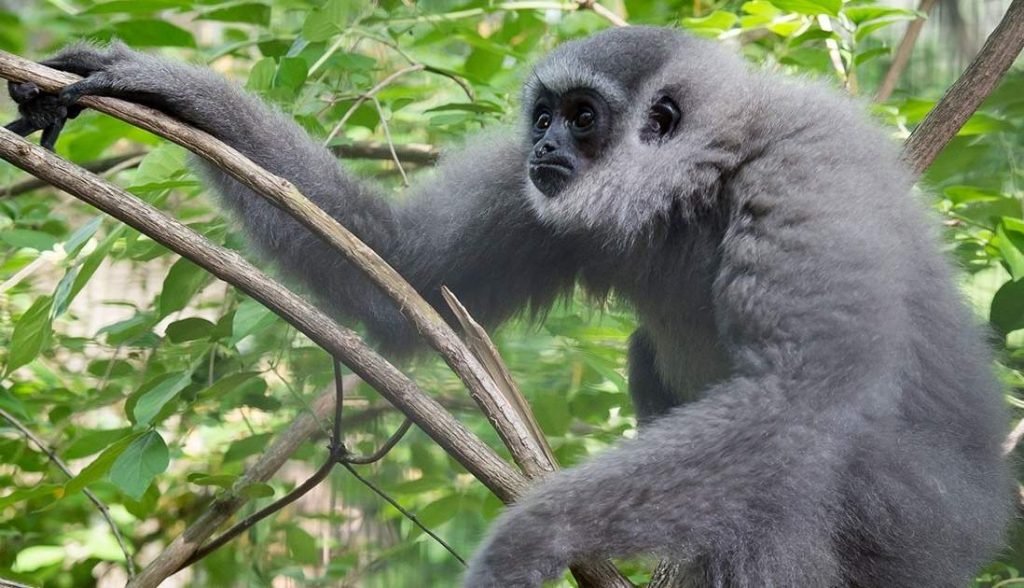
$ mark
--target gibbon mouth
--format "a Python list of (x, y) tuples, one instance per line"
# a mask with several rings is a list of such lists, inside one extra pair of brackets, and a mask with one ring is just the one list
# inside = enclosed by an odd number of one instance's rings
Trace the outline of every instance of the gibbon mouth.
[(529, 167), (529, 177), (534, 186), (547, 197), (552, 198), (556, 196), (567, 186), (574, 175), (574, 169), (570, 166), (565, 164), (553, 162), (546, 162), (542, 163), (532, 163)]

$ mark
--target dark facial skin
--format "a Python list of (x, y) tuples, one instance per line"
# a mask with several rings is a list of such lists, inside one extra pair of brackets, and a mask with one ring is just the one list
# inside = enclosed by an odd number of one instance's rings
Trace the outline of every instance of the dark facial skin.
[(559, 96), (545, 92), (534, 106), (532, 120), (531, 135), (533, 146), (528, 162), (530, 179), (536, 188), (550, 198), (554, 198), (595, 160), (606, 143), (611, 130), (611, 112), (606, 102), (593, 92), (585, 90), (575, 90)]
[[(612, 131), (612, 112), (605, 100), (591, 90), (579, 89), (560, 95), (544, 92), (534, 105), (531, 128), (532, 149), (528, 161), (529, 177), (534, 186), (547, 197), (555, 198), (580, 174), (596, 160), (607, 145)], [(670, 98), (662, 97), (652, 104), (646, 124), (639, 131), (641, 140), (647, 143), (662, 141), (674, 132), (681, 118), (678, 106)]]

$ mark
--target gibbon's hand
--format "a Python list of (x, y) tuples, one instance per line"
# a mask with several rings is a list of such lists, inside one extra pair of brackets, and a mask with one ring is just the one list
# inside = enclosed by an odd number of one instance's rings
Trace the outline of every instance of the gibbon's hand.
[(41, 130), (42, 136), (40, 143), (46, 149), (53, 150), (57, 139), (67, 120), (78, 116), (82, 110), (81, 107), (67, 104), (61, 97), (43, 93), (37, 85), (31, 82), (8, 82), (8, 93), (18, 106), (19, 117), (4, 127), (24, 137)]
[(42, 129), (41, 146), (52, 150), (67, 120), (77, 117), (84, 108), (75, 104), (81, 97), (90, 95), (120, 98), (164, 110), (169, 114), (174, 114), (163, 107), (173, 95), (176, 68), (160, 67), (166, 62), (135, 51), (120, 42), (114, 42), (106, 46), (99, 46), (87, 43), (78, 43), (65, 48), (52, 58), (42, 61), (42, 65), (83, 76), (83, 80), (67, 85), (56, 95), (44, 92), (33, 82), (18, 83), (9, 81), (8, 93), (18, 106), (19, 118), (5, 127), (23, 137)]

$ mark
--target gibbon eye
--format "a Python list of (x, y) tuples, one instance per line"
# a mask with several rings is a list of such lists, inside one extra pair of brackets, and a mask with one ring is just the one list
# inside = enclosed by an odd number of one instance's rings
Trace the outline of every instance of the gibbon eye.
[(545, 111), (541, 111), (536, 115), (535, 122), (535, 128), (539, 130), (545, 130), (549, 128), (551, 123), (551, 115)]
[(593, 125), (596, 118), (595, 112), (589, 108), (581, 108), (573, 120), (574, 126), (579, 129), (586, 129)]
[(641, 136), (646, 141), (661, 139), (670, 134), (674, 131), (681, 117), (678, 106), (668, 97), (661, 97), (651, 108), (649, 112), (645, 128), (641, 130)]

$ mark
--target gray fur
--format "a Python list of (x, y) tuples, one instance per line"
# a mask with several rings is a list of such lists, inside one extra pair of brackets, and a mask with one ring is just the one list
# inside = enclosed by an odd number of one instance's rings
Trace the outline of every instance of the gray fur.
[[(57, 58), (66, 64), (96, 63), (83, 92), (134, 97), (207, 130), (294, 184), (388, 259), (436, 305), (439, 285), (448, 284), (476, 316), (493, 326), (526, 306), (541, 311), (578, 281), (599, 295), (613, 290), (634, 304), (642, 326), (631, 343), (631, 387), (644, 427), (638, 437), (582, 465), (550, 476), (501, 516), (470, 565), (466, 587), (536, 587), (578, 559), (651, 554), (686, 562), (693, 586), (962, 586), (999, 547), (1012, 510), (1013, 484), (999, 447), (1006, 425), (1004, 408), (976, 322), (962, 303), (923, 206), (908, 194), (912, 183), (888, 137), (866, 120), (859, 105), (819, 85), (751, 71), (739, 58), (708, 42), (663, 29), (628, 28), (565, 44), (538, 65), (523, 93), (527, 109), (540, 84), (555, 92), (588, 83), (617, 111), (615, 139), (598, 161), (555, 198), (544, 197), (526, 180), (526, 139), (485, 136), (442, 163), (435, 178), (399, 208), (348, 175), (291, 121), (207, 71), (129, 51), (76, 46)], [(206, 171), (258, 246), (338, 312), (362, 320), (389, 346), (403, 350), (415, 338), (392, 304), (318, 239), (235, 181), (208, 167)], [(650, 105), (663, 92), (682, 106), (678, 131), (664, 144), (644, 144), (637, 137)]]

